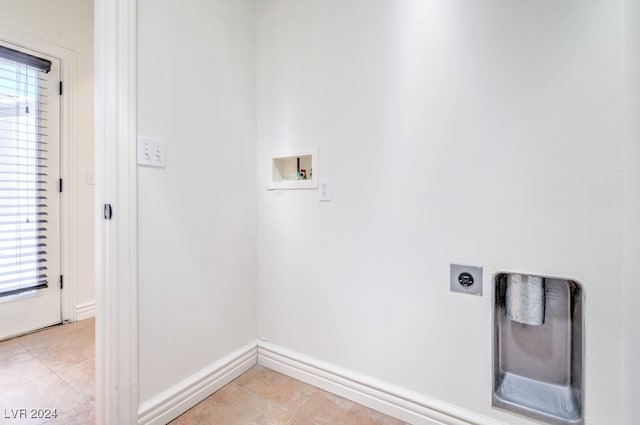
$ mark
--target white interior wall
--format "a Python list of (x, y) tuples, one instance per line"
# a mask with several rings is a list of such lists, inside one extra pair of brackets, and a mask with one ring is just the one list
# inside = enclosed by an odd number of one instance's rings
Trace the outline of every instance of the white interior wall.
[[(596, 4), (545, 1), (527, 5), (495, 0), (483, 5), (416, 1), (398, 2), (265, 0), (258, 2), (258, 183), (259, 335), (287, 348), (400, 385), (512, 424), (531, 422), (490, 408), (491, 278), (499, 269), (572, 277), (584, 283), (587, 303), (587, 422), (620, 423), (622, 323), (619, 301), (624, 276), (631, 292), (631, 266), (621, 272), (620, 248), (624, 234), (637, 234), (633, 204), (627, 204), (624, 228), (620, 225), (622, 199), (637, 193), (637, 146), (623, 144), (623, 33), (621, 1)], [(140, 134), (168, 140), (168, 167), (163, 170), (140, 168), (140, 394), (144, 401), (255, 337), (255, 218), (254, 158), (253, 13), (251, 1), (174, 4), (141, 0), (139, 25)], [(333, 201), (319, 204), (316, 191), (265, 192), (269, 152), (311, 146), (320, 147), (320, 177), (332, 177)], [(481, 298), (448, 293), (448, 265), (451, 261), (485, 265), (485, 292)], [(626, 393), (637, 394), (637, 369), (627, 354)], [(637, 328), (628, 327), (626, 353), (637, 353)], [(628, 43), (629, 70), (635, 69), (638, 49)], [(620, 187), (623, 151), (627, 158), (626, 192)], [(626, 238), (627, 259), (637, 258), (633, 238)], [(638, 95), (633, 94), (629, 116), (637, 116)], [(180, 60), (167, 60), (167, 51), (180, 52)], [(630, 141), (639, 134), (637, 126), (629, 125)], [(632, 423), (630, 394), (625, 423)], [(627, 327), (633, 320), (632, 309), (626, 308)], [(638, 26), (637, 14), (626, 23)], [(638, 86), (630, 77), (628, 89)]]
[[(586, 423), (621, 423), (622, 341), (621, 289), (623, 118), (623, 2), (552, 1), (522, 2), (495, 0), (480, 2), (328, 0), (322, 1), (262, 0), (257, 9), (258, 227), (258, 293), (259, 337), (317, 359), (386, 381), (514, 425), (533, 422), (491, 407), (491, 278), (500, 270), (574, 278), (584, 285), (586, 301)], [(319, 147), (319, 177), (331, 177), (332, 202), (319, 203), (317, 191), (266, 191), (269, 153), (304, 147)], [(478, 297), (449, 293), (449, 263), (484, 265), (484, 295)]]
[(255, 65), (254, 1), (138, 0), (138, 135), (165, 140), (167, 144), (167, 165), (165, 169), (138, 167), (139, 247), (139, 401), (145, 401), (256, 339), (256, 227)]
[(93, 0), (61, 0), (53, 1), (31, 0), (3, 0), (0, 16), (0, 25), (63, 47), (72, 50), (76, 53), (76, 103), (73, 107), (73, 154), (75, 180), (71, 182), (75, 196), (73, 210), (75, 247), (74, 254), (75, 260), (76, 304), (80, 305), (95, 302), (94, 239), (94, 186), (86, 182), (86, 172), (94, 169), (94, 123), (93, 110), (94, 106), (93, 65)]
[(624, 425), (634, 425), (638, 422), (637, 405), (638, 395), (640, 395), (640, 366), (637, 361), (640, 357), (640, 315), (638, 311), (637, 298), (639, 294), (637, 276), (638, 259), (640, 258), (640, 102), (640, 2), (633, 0), (626, 0), (626, 52), (627, 76), (626, 80), (627, 106), (627, 149), (625, 153), (625, 201), (625, 262), (624, 273), (625, 290), (624, 294), (625, 306), (625, 353), (624, 420)]

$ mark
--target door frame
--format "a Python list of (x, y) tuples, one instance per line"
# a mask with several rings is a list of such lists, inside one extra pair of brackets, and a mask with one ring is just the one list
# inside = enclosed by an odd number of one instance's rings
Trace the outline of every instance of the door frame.
[[(96, 219), (96, 421), (98, 425), (118, 424), (123, 425), (138, 423), (138, 320), (137, 297), (137, 176), (136, 153), (137, 120), (136, 47), (137, 41), (136, 0), (94, 0), (95, 28), (95, 67)], [(105, 204), (110, 204), (113, 212), (112, 220), (104, 220), (103, 209)]]
[[(76, 101), (76, 55), (74, 51), (6, 27), (0, 25), (0, 39), (20, 47), (52, 57), (60, 59), (60, 78), (67, 89), (60, 98), (60, 179), (73, 184), (67, 184), (60, 197), (60, 272), (64, 277), (64, 287), (61, 291), (61, 321), (67, 322), (76, 320), (76, 295), (77, 287), (76, 280), (77, 254), (76, 250), (77, 244), (74, 229), (75, 193), (73, 183), (75, 179), (73, 163), (74, 142), (75, 138), (73, 120)], [(53, 284), (58, 284), (56, 277)]]

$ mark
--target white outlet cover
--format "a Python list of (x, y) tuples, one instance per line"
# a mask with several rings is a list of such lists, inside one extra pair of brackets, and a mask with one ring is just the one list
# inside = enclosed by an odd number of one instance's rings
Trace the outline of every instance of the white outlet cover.
[(148, 138), (140, 136), (137, 140), (137, 161), (138, 165), (142, 165), (163, 168), (166, 166), (166, 143), (162, 140)]
[[(451, 264), (450, 267), (450, 290), (453, 292), (457, 292), (481, 296), (483, 291), (483, 268), (479, 266), (471, 266), (467, 265)], [(469, 285), (469, 275), (470, 275), (473, 283)], [(466, 285), (461, 284), (462, 280), (466, 282)], [(466, 275), (461, 277), (462, 274)]]
[(331, 199), (330, 183), (330, 179), (326, 178), (322, 178), (320, 179), (319, 180), (319, 200), (322, 201), (330, 201)]

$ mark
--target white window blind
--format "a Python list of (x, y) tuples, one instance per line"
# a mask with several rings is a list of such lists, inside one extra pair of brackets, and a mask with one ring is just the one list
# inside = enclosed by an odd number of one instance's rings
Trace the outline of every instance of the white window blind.
[(46, 184), (48, 176), (47, 171), (49, 159), (47, 153), (47, 94), (46, 79), (52, 62), (0, 45), (0, 298), (45, 288), (48, 284), (47, 267), (47, 237), (48, 213)]

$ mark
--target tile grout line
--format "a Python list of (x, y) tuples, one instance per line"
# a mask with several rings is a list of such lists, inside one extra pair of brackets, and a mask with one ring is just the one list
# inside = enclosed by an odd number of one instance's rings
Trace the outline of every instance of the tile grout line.
[[(21, 336), (16, 338), (15, 342), (28, 353), (31, 358), (36, 361), (53, 375), (77, 394), (87, 398), (87, 399), (67, 410), (61, 411), (59, 416), (68, 415), (80, 409), (85, 403), (95, 401), (94, 397), (84, 391), (77, 388), (58, 374), (58, 372), (52, 367), (45, 363), (28, 347), (23, 344), (20, 340), (23, 336)], [(66, 370), (78, 367), (83, 363), (92, 359), (87, 359), (62, 369)], [(33, 379), (33, 380), (25, 382), (16, 387), (17, 388), (32, 384), (39, 379)], [(57, 418), (53, 418), (40, 423), (40, 425), (45, 425), (57, 421)], [(46, 328), (38, 332), (45, 332), (50, 328)], [(86, 330), (82, 329), (78, 331), (85, 332)], [(75, 332), (79, 330), (72, 330)], [(93, 358), (95, 359), (95, 353)]]
[[(22, 344), (17, 340), (22, 337), (17, 337), (15, 342), (23, 349), (28, 353), (32, 360), (36, 361), (40, 365), (49, 371), (49, 372), (57, 377), (58, 375), (46, 364), (42, 362), (40, 358), (35, 355), (31, 350)], [(23, 382), (14, 388), (20, 388), (26, 385), (33, 384), (31, 383), (35, 382), (39, 379), (35, 378), (28, 381)], [(16, 364), (12, 364), (11, 367), (16, 367)]]
[(232, 384), (236, 387), (242, 391), (247, 393), (252, 396), (269, 404), (271, 404), (281, 408), (288, 412), (292, 413), (290, 409), (289, 409), (285, 406), (277, 402), (263, 397), (253, 391), (238, 384), (233, 381), (229, 383)]
[[(272, 423), (283, 425), (292, 425), (296, 423), (303, 423), (307, 425), (328, 425), (323, 421), (324, 415), (317, 415), (318, 411), (322, 412), (334, 409), (343, 410), (347, 413), (353, 410), (332, 402), (330, 407), (319, 405), (320, 411), (312, 405), (318, 397), (334, 395), (322, 389), (287, 376), (283, 375), (286, 382), (272, 381), (267, 378), (259, 376), (244, 381), (244, 385), (238, 383), (240, 376), (233, 380), (224, 386), (238, 391), (237, 396), (256, 407), (255, 413)], [(266, 389), (273, 388), (273, 384), (278, 386), (296, 382), (306, 384), (310, 389), (307, 396), (298, 399), (300, 403), (292, 404), (291, 409), (278, 401), (268, 398), (272, 393), (262, 391), (263, 395), (258, 393), (250, 383), (255, 380), (260, 384), (259, 388), (265, 387)], [(354, 420), (365, 417), (376, 418), (374, 422), (368, 422), (383, 425), (385, 414), (350, 400), (345, 399), (349, 404), (363, 411), (365, 415), (355, 415)], [(196, 405), (173, 420), (178, 422), (182, 416), (186, 421), (178, 423), (192, 424), (195, 416), (187, 417), (189, 411), (196, 409)], [(202, 403), (207, 399), (214, 396), (222, 388), (203, 400), (198, 404)], [(410, 425), (391, 417), (400, 425)], [(307, 392), (303, 391), (293, 391), (299, 395)], [(306, 406), (311, 406), (309, 411), (305, 413)], [(361, 423), (359, 422), (344, 422), (344, 424), (351, 423)], [(232, 405), (240, 401), (231, 401)], [(342, 397), (335, 395), (338, 398), (342, 399)], [(280, 413), (285, 414), (282, 418)], [(277, 411), (272, 410), (277, 407)], [(372, 412), (376, 415), (371, 416)], [(290, 415), (287, 419), (286, 414)]]
[[(283, 425), (289, 425), (295, 419), (297, 415), (301, 410), (311, 399), (314, 394), (317, 393), (318, 389), (312, 386), (313, 390), (312, 394), (308, 397), (306, 399), (296, 410), (292, 410), (285, 406), (273, 400), (268, 399), (258, 394), (253, 391), (238, 384), (234, 381), (231, 382), (231, 384), (244, 391), (269, 404), (279, 407), (292, 414), (291, 418)], [(292, 378), (285, 377), (292, 380), (297, 381)]]
[[(289, 425), (295, 420), (298, 415), (306, 405), (310, 403), (312, 398), (316, 395), (322, 390), (318, 388), (314, 387), (314, 392), (308, 397), (307, 398), (305, 402), (301, 404), (289, 421), (284, 425)], [(315, 421), (311, 420), (308, 421), (310, 421), (312, 425), (318, 425)]]
[[(88, 393), (83, 390), (78, 388), (71, 382), (70, 382), (62, 376), (57, 373), (58, 372), (52, 371), (57, 377), (72, 388), (73, 390), (82, 395), (89, 397), (89, 401), (94, 400), (94, 396)], [(86, 360), (63, 369), (63, 370), (67, 370), (76, 368), (80, 367), (81, 364), (87, 361), (89, 361), (92, 359), (88, 359)]]
[[(291, 418), (283, 425), (289, 425), (295, 420), (298, 415), (307, 404), (311, 402), (312, 398), (316, 395), (324, 392), (324, 390), (309, 384), (303, 382), (299, 380), (269, 369), (270, 372), (275, 374), (280, 375), (288, 381), (295, 382), (302, 384), (311, 388), (312, 390), (308, 396), (303, 399), (304, 400), (294, 411), (281, 404), (275, 401), (266, 398), (254, 392), (247, 388), (244, 388), (240, 385), (235, 382), (235, 380), (231, 382), (238, 387), (250, 393), (267, 402), (272, 403), (283, 408), (287, 411), (292, 413)], [(310, 421), (312, 425), (318, 425), (315, 421), (311, 420)]]
[[(76, 387), (59, 375), (57, 371), (52, 368), (52, 367), (45, 363), (37, 356), (30, 350), (19, 342), (17, 343), (22, 346), (31, 356), (35, 360), (44, 367), (49, 370), (49, 372), (59, 379), (67, 385), (77, 393), (84, 395), (89, 396), (90, 400), (92, 398), (90, 394), (88, 394), (83, 391), (77, 389)], [(63, 369), (68, 369), (79, 366), (83, 362), (80, 362)], [(35, 379), (24, 384), (31, 383), (38, 379)]]

